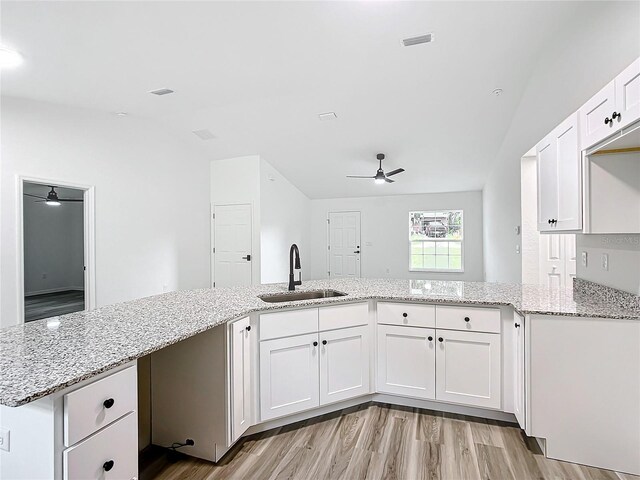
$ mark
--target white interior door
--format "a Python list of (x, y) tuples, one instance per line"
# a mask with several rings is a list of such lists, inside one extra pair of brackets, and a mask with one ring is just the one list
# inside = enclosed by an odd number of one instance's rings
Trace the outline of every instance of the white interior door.
[(360, 261), (361, 242), (360, 235), (360, 212), (329, 212), (329, 277), (343, 278), (350, 277), (360, 277), (361, 268)]
[(576, 275), (576, 239), (574, 234), (544, 234), (540, 236), (540, 255), (539, 260), (540, 284), (550, 287), (571, 287), (573, 279)]
[(214, 210), (214, 238), (213, 255), (214, 259), (213, 274), (214, 286), (220, 287), (239, 286), (251, 286), (252, 272), (252, 207), (248, 204), (239, 204), (237, 205), (215, 205)]

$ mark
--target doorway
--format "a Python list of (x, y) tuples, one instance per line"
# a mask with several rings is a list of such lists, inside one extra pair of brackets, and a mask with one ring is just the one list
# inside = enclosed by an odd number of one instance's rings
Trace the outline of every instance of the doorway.
[(214, 205), (212, 221), (213, 230), (212, 269), (212, 287), (251, 286), (252, 280), (252, 206), (248, 204), (235, 204), (233, 205)]
[(72, 186), (67, 184), (20, 178), (20, 217), (21, 221), (20, 262), (20, 316), (24, 322), (28, 322), (86, 310), (93, 308), (93, 256), (93, 215), (89, 215), (93, 207), (91, 187)]
[(328, 217), (328, 274), (330, 278), (360, 278), (361, 274), (361, 214), (357, 211), (349, 211), (347, 212), (329, 212)]

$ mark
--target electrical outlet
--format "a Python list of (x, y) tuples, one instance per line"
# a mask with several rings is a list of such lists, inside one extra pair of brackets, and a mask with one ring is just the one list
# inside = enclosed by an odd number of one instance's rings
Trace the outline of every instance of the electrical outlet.
[(10, 430), (5, 428), (0, 428), (0, 450), (3, 450), (9, 452), (10, 450)]
[(587, 267), (587, 252), (585, 251), (584, 250), (581, 254), (581, 262), (583, 267)]
[(606, 271), (608, 271), (608, 254), (604, 253), (602, 255), (602, 269)]
[(516, 254), (520, 254), (520, 246), (521, 245), (517, 244), (515, 249), (516, 253)]

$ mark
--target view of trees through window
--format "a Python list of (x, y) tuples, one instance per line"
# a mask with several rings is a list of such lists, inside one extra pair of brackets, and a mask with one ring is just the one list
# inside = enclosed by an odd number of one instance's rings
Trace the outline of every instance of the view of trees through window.
[(463, 271), (463, 253), (462, 249), (463, 231), (463, 210), (444, 210), (442, 211), (422, 211), (410, 212), (409, 219), (410, 265), (410, 270)]

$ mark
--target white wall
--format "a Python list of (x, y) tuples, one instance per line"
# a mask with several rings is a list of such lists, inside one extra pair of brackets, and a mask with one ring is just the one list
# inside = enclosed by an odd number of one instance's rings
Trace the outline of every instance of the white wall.
[[(260, 177), (260, 158), (257, 154), (240, 157), (210, 161), (210, 200), (212, 205), (245, 204), (252, 204), (252, 285), (260, 284), (261, 278), (260, 264), (261, 260), (260, 249), (260, 220), (261, 216)], [(212, 281), (215, 273), (212, 266)], [(210, 236), (214, 234), (213, 229)]]
[(260, 165), (260, 185), (261, 207), (260, 225), (261, 267), (261, 283), (275, 283), (288, 281), (289, 268), (289, 250), (292, 243), (296, 243), (300, 250), (302, 273), (302, 279), (311, 278), (311, 253), (308, 246), (310, 235), (310, 200), (296, 187), (285, 178), (268, 162), (261, 160)]
[(100, 306), (154, 294), (167, 290), (207, 287), (209, 280), (209, 163), (201, 153), (178, 141), (171, 134), (155, 124), (132, 116), (123, 118), (107, 113), (11, 98), (2, 98), (2, 121), (1, 224), (1, 326), (8, 326), (17, 323), (18, 297), (16, 288), (17, 270), (17, 175), (21, 175), (95, 186), (96, 250), (96, 305)]
[(484, 187), (484, 257), (486, 280), (491, 281), (516, 282), (521, 281), (521, 260), (515, 249), (520, 240), (515, 234), (514, 227), (521, 224), (520, 205), (520, 161), (525, 152), (564, 119), (577, 109), (602, 87), (640, 55), (640, 2), (586, 2), (581, 10), (582, 18), (569, 28), (564, 25), (561, 33), (550, 37), (552, 43), (539, 60), (499, 151), (493, 168)]
[(42, 202), (37, 202), (35, 198), (24, 197), (24, 279), (26, 295), (65, 290), (82, 290), (84, 286), (84, 259), (83, 202), (68, 202), (56, 207), (48, 206)]
[[(482, 192), (475, 192), (443, 193), (316, 200), (311, 200), (311, 238), (312, 278), (325, 278), (327, 274), (327, 215), (329, 211), (361, 211), (361, 276), (371, 278), (422, 278), (456, 280), (483, 281), (482, 224)], [(415, 210), (432, 210), (436, 209), (464, 209), (464, 257), (465, 269), (464, 273), (409, 272), (409, 249), (408, 234), (409, 212)]]
[[(586, 235), (578, 234), (577, 239), (577, 277), (586, 280), (635, 294), (640, 296), (640, 235)], [(604, 253), (608, 254), (608, 270), (603, 270), (601, 260)], [(583, 266), (581, 262), (581, 252), (587, 252), (587, 267)]]

